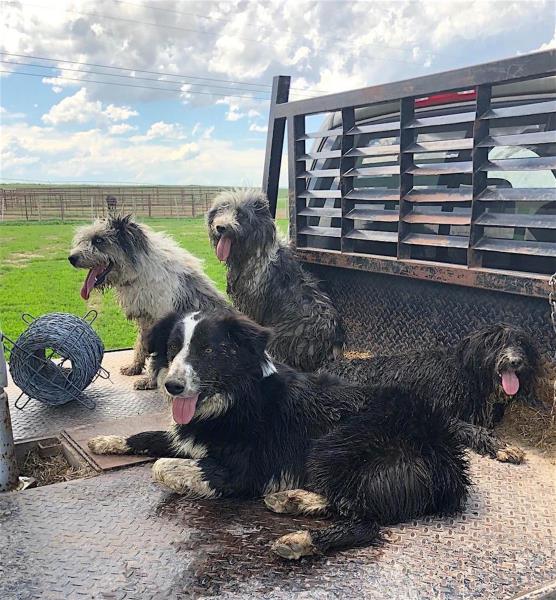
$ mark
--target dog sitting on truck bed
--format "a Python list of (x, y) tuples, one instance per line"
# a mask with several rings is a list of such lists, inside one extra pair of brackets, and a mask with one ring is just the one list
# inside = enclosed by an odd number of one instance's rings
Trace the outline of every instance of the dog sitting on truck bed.
[[(94, 289), (114, 288), (117, 299), (127, 318), (136, 322), (139, 330), (132, 363), (120, 370), (125, 375), (137, 375), (141, 373), (147, 359), (146, 336), (153, 324), (171, 311), (187, 312), (200, 309), (204, 310), (227, 306), (227, 302), (203, 271), (200, 261), (181, 247), (169, 236), (152, 230), (146, 225), (137, 223), (128, 215), (100, 219), (91, 224), (78, 229), (73, 240), (73, 247), (68, 259), (74, 267), (88, 270), (81, 292), (82, 299), (87, 300)], [(148, 368), (148, 375), (135, 383), (136, 389), (151, 389), (156, 387), (156, 374)]]
[(389, 384), (400, 386), (440, 406), (460, 421), (461, 434), (466, 436), (466, 443), (471, 449), (501, 461), (519, 463), (524, 459), (524, 452), (519, 448), (508, 446), (498, 439), (492, 431), (493, 427), (502, 420), (507, 403), (519, 398), (530, 404), (535, 404), (533, 389), (540, 362), (539, 353), (531, 337), (520, 328), (505, 324), (494, 324), (477, 330), (461, 339), (456, 345), (410, 352), (404, 354), (338, 361), (330, 366), (329, 371), (354, 382), (382, 385)]
[(267, 350), (277, 360), (304, 371), (313, 371), (342, 354), (344, 334), (338, 313), (330, 299), (320, 288), (316, 279), (302, 268), (287, 244), (278, 237), (274, 221), (270, 213), (267, 199), (260, 190), (237, 190), (224, 192), (217, 196), (207, 216), (209, 236), (219, 260), (227, 264), (227, 291), (235, 307), (261, 325), (273, 328), (274, 334)]
[[(172, 408), (175, 425), (170, 431), (145, 432), (129, 437), (99, 436), (87, 442), (94, 453), (145, 454), (161, 458), (153, 464), (153, 477), (167, 487), (190, 498), (259, 497), (267, 494), (266, 504), (274, 510), (316, 514), (325, 511), (335, 516), (335, 522), (325, 529), (305, 531), (278, 539), (273, 549), (287, 559), (334, 549), (374, 544), (381, 540), (380, 526), (414, 519), (429, 514), (458, 512), (465, 502), (468, 486), (467, 465), (462, 444), (458, 441), (456, 424), (441, 409), (393, 389), (350, 384), (330, 375), (302, 374), (285, 365), (272, 362), (266, 352), (270, 332), (241, 315), (231, 313), (220, 315), (195, 313), (182, 317), (172, 314), (153, 327), (151, 348), (156, 354)], [(284, 496), (283, 491), (304, 487)]]

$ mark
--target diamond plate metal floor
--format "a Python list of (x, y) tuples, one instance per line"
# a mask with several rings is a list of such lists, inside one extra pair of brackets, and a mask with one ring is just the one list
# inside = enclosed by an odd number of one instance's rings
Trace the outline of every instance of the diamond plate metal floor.
[(527, 463), (518, 467), (472, 456), (472, 474), (475, 485), (466, 513), (454, 519), (428, 519), (391, 528), (391, 542), (381, 549), (360, 549), (294, 563), (286, 563), (270, 555), (267, 547), (275, 537), (300, 528), (309, 521), (268, 513), (259, 502), (188, 501), (166, 492), (151, 480), (149, 466), (135, 467), (93, 478), (0, 496), (0, 596), (3, 600), (62, 599), (231, 598), (235, 599), (338, 598), (409, 599), (486, 599), (507, 600), (556, 578), (556, 545), (554, 534), (556, 511), (553, 467), (533, 454)]
[(167, 408), (163, 398), (155, 391), (137, 391), (133, 389), (133, 382), (139, 378), (120, 375), (119, 368), (131, 361), (132, 351), (106, 352), (102, 365), (111, 373), (111, 382), (99, 379), (88, 388), (84, 393), (88, 399), (96, 402), (96, 409), (90, 410), (77, 401), (55, 407), (31, 399), (22, 411), (14, 406), (20, 391), (10, 379), (7, 391), (9, 399), (12, 425), (16, 441), (32, 438), (56, 435), (63, 429), (133, 416), (161, 412)]

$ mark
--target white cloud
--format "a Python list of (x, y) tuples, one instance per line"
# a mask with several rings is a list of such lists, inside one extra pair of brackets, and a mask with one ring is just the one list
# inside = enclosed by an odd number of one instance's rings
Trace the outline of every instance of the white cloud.
[(108, 133), (112, 135), (119, 135), (124, 134), (137, 129), (137, 127), (125, 123), (113, 125), (108, 128)]
[(159, 139), (130, 144), (127, 138), (110, 134), (105, 130), (95, 128), (77, 132), (63, 132), (51, 127), (29, 125), (25, 123), (15, 123), (4, 127), (0, 142), (2, 149), (2, 169), (6, 177), (24, 177), (30, 173), (25, 168), (32, 164), (32, 177), (38, 180), (131, 181), (150, 183), (252, 185), (259, 181), (264, 161), (264, 148), (253, 146), (237, 149), (231, 140), (214, 139), (205, 133), (193, 142)]
[(8, 111), (5, 107), (1, 106), (0, 107), (0, 119), (4, 120), (7, 119), (22, 119), (26, 117), (25, 113), (21, 112), (14, 112)]
[(257, 125), (256, 123), (252, 123), (249, 127), (249, 131), (253, 132), (266, 133), (268, 129), (269, 128), (265, 125)]
[(105, 123), (126, 120), (133, 116), (138, 115), (138, 112), (126, 106), (117, 106), (110, 104), (104, 108), (102, 102), (98, 100), (89, 100), (86, 88), (82, 88), (74, 94), (63, 98), (59, 103), (52, 106), (49, 111), (42, 116), (42, 121), (49, 125), (59, 125), (63, 123), (77, 123), (82, 124), (94, 121), (101, 123)]
[(146, 135), (151, 139), (157, 138), (176, 139), (183, 139), (186, 137), (180, 125), (175, 123), (167, 123), (162, 120), (151, 125)]

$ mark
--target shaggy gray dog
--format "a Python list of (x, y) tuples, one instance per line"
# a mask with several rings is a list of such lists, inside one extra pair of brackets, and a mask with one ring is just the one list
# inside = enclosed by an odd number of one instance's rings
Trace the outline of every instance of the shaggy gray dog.
[(342, 354), (344, 335), (339, 316), (330, 299), (319, 287), (315, 278), (304, 270), (294, 256), (289, 246), (277, 237), (276, 227), (269, 210), (268, 202), (264, 194), (257, 190), (235, 190), (224, 192), (217, 196), (207, 216), (209, 236), (219, 260), (227, 264), (227, 291), (236, 308), (263, 326), (272, 327), (275, 333), (267, 349), (274, 358), (300, 370), (311, 371)]
[[(68, 259), (74, 268), (89, 269), (80, 293), (86, 301), (93, 289), (114, 288), (120, 305), (128, 319), (136, 321), (139, 329), (132, 363), (120, 370), (125, 375), (139, 375), (142, 371), (148, 355), (146, 336), (153, 324), (170, 312), (184, 313), (230, 306), (203, 272), (200, 261), (178, 245), (173, 239), (144, 225), (135, 222), (127, 215), (98, 220), (77, 230), (70, 255)], [(156, 374), (149, 369), (147, 376), (134, 384), (137, 389), (154, 389), (156, 385)]]

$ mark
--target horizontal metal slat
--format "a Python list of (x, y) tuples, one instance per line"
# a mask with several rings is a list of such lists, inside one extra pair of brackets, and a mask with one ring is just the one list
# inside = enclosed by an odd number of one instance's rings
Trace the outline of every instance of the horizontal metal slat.
[(298, 230), (298, 234), (303, 235), (307, 235), (323, 237), (341, 237), (341, 228), (325, 227), (310, 226), (306, 226)]
[(469, 150), (473, 148), (473, 138), (461, 138), (459, 139), (452, 139), (436, 141), (426, 141), (414, 143), (402, 152), (406, 153), (413, 153), (432, 152), (452, 150)]
[(483, 237), (472, 247), (477, 250), (516, 254), (527, 254), (539, 256), (556, 257), (556, 243), (551, 243), (527, 241), (522, 241), (506, 240)]
[[(481, 214), (474, 222), (479, 225), (486, 226), (513, 227), (520, 227), (546, 229), (556, 229), (556, 215), (534, 215), (514, 214), (494, 213), (490, 212)], [(556, 240), (556, 234), (554, 239)]]
[(297, 178), (306, 178), (304, 179), (323, 177), (339, 177), (340, 173), (339, 167), (338, 169), (332, 169), (310, 170), (306, 171), (299, 175), (297, 175)]
[(461, 162), (430, 163), (415, 165), (406, 170), (407, 173), (411, 173), (417, 175), (433, 175), (463, 173), (472, 173), (472, 161), (463, 161)]
[(299, 211), (298, 215), (302, 216), (319, 217), (342, 217), (341, 208), (317, 207), (308, 207)]
[(353, 229), (348, 233), (344, 236), (345, 238), (368, 241), (381, 242), (393, 243), (397, 243), (398, 233), (396, 232), (390, 232), (370, 230), (363, 230)]
[(302, 155), (297, 158), (297, 160), (309, 160), (313, 159), (314, 160), (324, 159), (341, 158), (341, 150), (328, 150), (330, 151), (314, 152), (310, 152)]
[(349, 150), (346, 154), (347, 157), (369, 157), (380, 156), (397, 155), (400, 150), (399, 144), (394, 144), (392, 145), (382, 145), (371, 146), (359, 148), (353, 148)]
[(305, 190), (297, 196), (300, 198), (341, 198), (341, 190)]
[(524, 201), (546, 202), (556, 200), (556, 190), (553, 188), (505, 188), (489, 187), (477, 198), (481, 201), (487, 202)]
[(554, 112), (556, 112), (556, 101), (548, 101), (531, 104), (527, 104), (510, 107), (496, 108), (489, 110), (479, 117), (481, 120), (502, 118), (524, 116)]
[(401, 242), (405, 244), (424, 246), (442, 247), (457, 248), (464, 249), (468, 247), (468, 238), (464, 236), (451, 236), (443, 235), (421, 234), (412, 233), (406, 236)]
[(345, 215), (345, 218), (366, 221), (389, 222), (397, 222), (399, 219), (399, 214), (397, 210), (378, 210), (363, 208), (354, 208)]
[(489, 147), (508, 146), (519, 145), (523, 146), (556, 143), (556, 131), (547, 131), (545, 132), (536, 132), (488, 137), (476, 145), (479, 147)]
[(380, 202), (391, 201), (399, 201), (399, 189), (385, 188), (371, 188), (367, 189), (361, 188), (350, 190), (344, 199), (355, 201), (376, 201)]
[(459, 113), (448, 115), (437, 116), (431, 117), (417, 118), (410, 122), (406, 127), (408, 129), (423, 128), (447, 125), (472, 122), (475, 120), (475, 112), (466, 112), (464, 113)]
[(496, 171), (547, 170), (556, 169), (556, 156), (552, 156), (548, 157), (519, 158), (511, 159), (490, 160), (480, 167), (480, 171)]
[(348, 171), (344, 174), (344, 177), (376, 176), (380, 176), (391, 175), (399, 174), (399, 165), (382, 165), (384, 166), (371, 167), (367, 167), (355, 168)]
[(403, 199), (409, 202), (420, 203), (433, 203), (456, 202), (466, 202), (472, 200), (472, 192), (471, 188), (450, 189), (444, 188), (434, 188), (433, 187), (426, 189), (412, 189)]
[(399, 132), (400, 126), (399, 120), (395, 122), (390, 122), (378, 124), (374, 124), (360, 125), (353, 128), (346, 133), (346, 135), (356, 135), (364, 133), (370, 133), (393, 132)]
[(438, 224), (465, 225), (469, 225), (471, 221), (471, 212), (469, 209), (469, 214), (465, 214), (449, 212), (441, 212), (421, 210), (419, 211), (412, 211), (401, 219), (407, 223)]
[(309, 132), (298, 138), (296, 141), (301, 141), (311, 139), (326, 137), (333, 137), (337, 136), (342, 135), (342, 128), (331, 130), (326, 130), (314, 132)]

